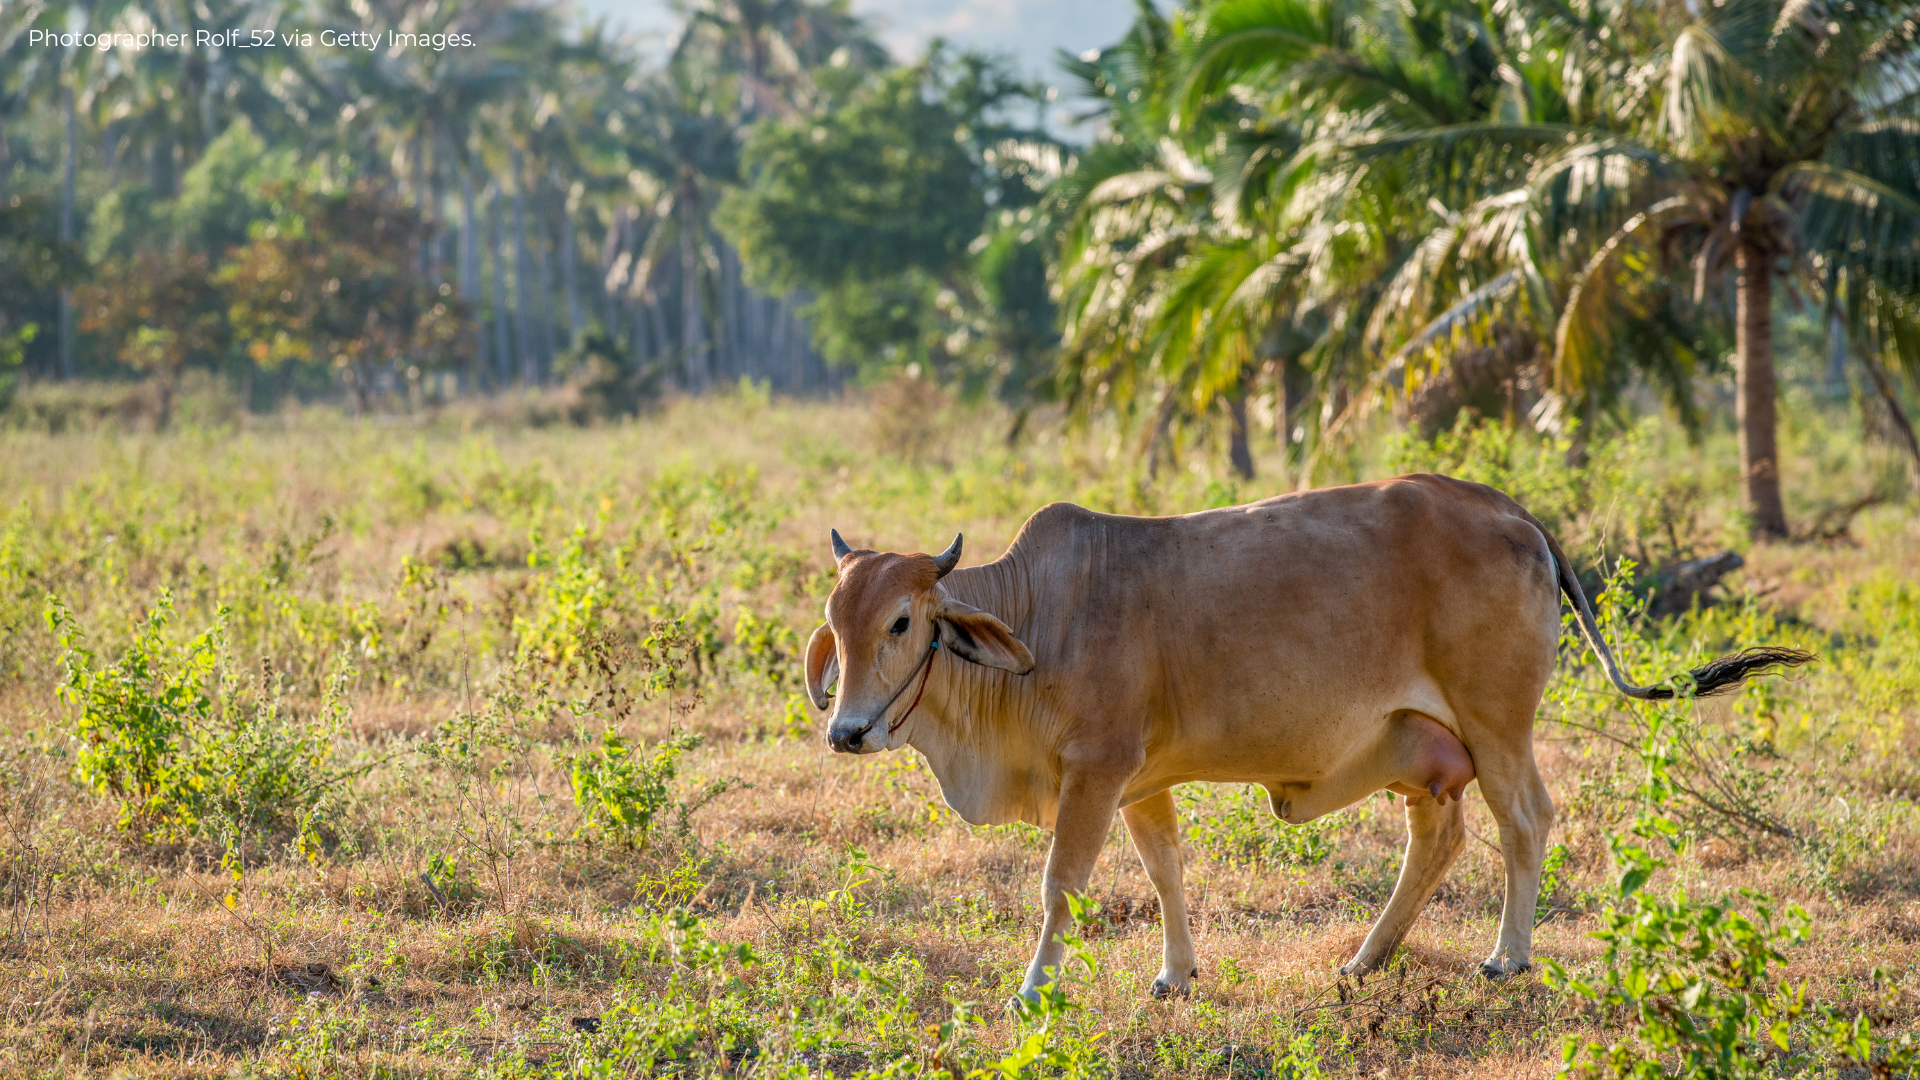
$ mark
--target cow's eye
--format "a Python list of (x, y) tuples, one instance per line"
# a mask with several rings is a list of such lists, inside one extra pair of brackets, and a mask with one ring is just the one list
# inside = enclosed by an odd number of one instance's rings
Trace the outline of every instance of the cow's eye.
[(903, 634), (909, 629), (910, 621), (908, 617), (902, 616), (890, 627), (890, 632), (895, 635)]

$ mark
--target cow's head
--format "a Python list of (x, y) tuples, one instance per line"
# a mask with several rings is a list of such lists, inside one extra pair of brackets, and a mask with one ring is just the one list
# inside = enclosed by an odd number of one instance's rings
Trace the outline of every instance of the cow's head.
[[(832, 708), (827, 739), (836, 752), (871, 753), (890, 748), (890, 728), (910, 709), (923, 660), (935, 664), (965, 661), (1026, 675), (1035, 665), (1030, 651), (998, 617), (951, 598), (941, 581), (959, 562), (962, 541), (958, 535), (948, 550), (936, 556), (851, 549), (834, 530), (832, 540), (840, 578), (826, 603), (826, 622), (814, 632), (805, 652), (806, 690), (817, 708)], [(942, 651), (954, 659), (927, 658), (937, 630)], [(839, 693), (831, 698), (826, 689), (838, 681)]]

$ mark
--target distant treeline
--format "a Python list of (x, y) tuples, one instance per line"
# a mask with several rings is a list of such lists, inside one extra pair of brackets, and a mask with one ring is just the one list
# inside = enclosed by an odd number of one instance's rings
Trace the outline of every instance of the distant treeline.
[[(1475, 415), (1573, 440), (1626, 416), (1634, 385), (1691, 430), (1708, 418), (1695, 388), (1731, 375), (1749, 510), (1761, 533), (1785, 533), (1776, 443), (1775, 321), (1792, 311), (1824, 341), (1831, 387), (1850, 383), (1920, 464), (1902, 402), (1920, 361), (1920, 10), (1909, 0), (1217, 0), (1164, 10), (1144, 0), (1120, 42), (1057, 62), (1058, 90), (1024, 80), (998, 60), (939, 46), (907, 62), (888, 57), (842, 0), (696, 0), (662, 60), (547, 7), (494, 0), (14, 0), (0, 18), (0, 351), (40, 378), (144, 372), (166, 387), (190, 364), (299, 394), (345, 393), (366, 409), (400, 391), (447, 393), (591, 381), (610, 403), (755, 379), (797, 393), (898, 371), (1025, 405), (1047, 399), (1120, 418), (1154, 467), (1211, 430), (1246, 476), (1256, 429), (1270, 431), (1288, 473), (1306, 483), (1382, 406), (1429, 434)], [(34, 32), (188, 34), (239, 27), (371, 36), (371, 48), (80, 49), (30, 46)], [(397, 48), (391, 35), (467, 36), (471, 48)]]

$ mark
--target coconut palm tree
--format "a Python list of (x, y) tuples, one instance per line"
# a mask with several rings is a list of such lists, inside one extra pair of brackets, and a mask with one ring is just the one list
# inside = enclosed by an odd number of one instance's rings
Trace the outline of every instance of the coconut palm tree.
[[(1551, 428), (1568, 416), (1589, 420), (1638, 374), (1662, 384), (1691, 428), (1694, 414), (1688, 381), (1701, 329), (1666, 300), (1663, 275), (1642, 272), (1635, 278), (1633, 333), (1616, 335), (1609, 349), (1573, 357), (1551, 350), (1559, 312), (1596, 242), (1591, 221), (1567, 206), (1564, 173), (1534, 201), (1519, 194), (1536, 154), (1562, 138), (1574, 119), (1561, 52), (1553, 46), (1553, 18), (1451, 0), (1364, 12), (1266, 0), (1227, 0), (1210, 17), (1188, 87), (1189, 106), (1226, 89), (1263, 98), (1269, 113), (1293, 110), (1322, 116), (1284, 167), (1259, 166), (1238, 182), (1256, 200), (1299, 175), (1312, 177), (1295, 197), (1269, 201), (1297, 218), (1302, 236), (1348, 235), (1335, 260), (1309, 258), (1315, 246), (1285, 251), (1281, 258), (1318, 282), (1306, 297), (1373, 296), (1346, 309), (1365, 316), (1363, 333), (1342, 335), (1360, 345), (1368, 390), (1403, 390), (1410, 417), (1426, 426), (1446, 423), (1463, 403), (1518, 420), (1535, 388), (1549, 393), (1531, 418)], [(1345, 416), (1360, 415), (1382, 395), (1363, 391)], [(1288, 282), (1283, 265), (1271, 264), (1262, 272), (1274, 285)], [(1355, 252), (1353, 237), (1372, 238)]]
[(1097, 407), (1150, 418), (1146, 445), (1149, 473), (1157, 471), (1176, 418), (1238, 384), (1237, 370), (1227, 381), (1202, 379), (1192, 360), (1194, 320), (1166, 318), (1170, 294), (1191, 295), (1195, 275), (1189, 270), (1185, 291), (1177, 283), (1187, 255), (1214, 223), (1210, 196), (1214, 178), (1201, 153), (1172, 132), (1188, 27), (1183, 17), (1168, 18), (1147, 0), (1140, 0), (1134, 23), (1116, 45), (1079, 56), (1062, 53), (1058, 65), (1078, 86), (1078, 96), (1086, 105), (1076, 121), (1098, 121), (1107, 134), (1079, 155), (1048, 194), (1053, 215), (1066, 223), (1061, 236), (1057, 276), (1062, 293), (1063, 339), (1058, 377), (1068, 401), (1083, 409)]
[[(1521, 4), (1527, 41), (1495, 51), (1503, 81), (1489, 116), (1407, 116), (1330, 141), (1328, 152), (1353, 175), (1407, 161), (1450, 161), (1466, 211), (1446, 213), (1445, 229), (1428, 230), (1434, 268), (1458, 263), (1456, 242), (1494, 255), (1467, 295), (1410, 337), (1430, 341), (1501, 291), (1520, 300), (1549, 333), (1551, 372), (1566, 383), (1595, 378), (1628, 351), (1666, 349), (1676, 384), (1686, 361), (1681, 307), (1711, 308), (1729, 292), (1743, 485), (1752, 531), (1766, 538), (1788, 534), (1779, 476), (1772, 328), (1773, 296), (1782, 282), (1853, 304), (1857, 327), (1875, 298), (1907, 295), (1920, 277), (1920, 132), (1914, 126), (1920, 68), (1910, 4), (1729, 0), (1717, 5)], [(1300, 84), (1343, 87), (1344, 54), (1303, 48)], [(1212, 62), (1218, 71), (1266, 71), (1272, 64), (1222, 45)], [(1384, 117), (1407, 112), (1422, 99), (1403, 90), (1389, 99), (1350, 99)], [(1524, 51), (1552, 68), (1543, 79), (1514, 68)]]
[(748, 121), (765, 115), (788, 117), (815, 104), (814, 70), (831, 65), (861, 71), (883, 67), (888, 59), (884, 49), (873, 39), (863, 21), (851, 13), (846, 3), (815, 0), (709, 0), (688, 10), (688, 22), (675, 47), (670, 65), (695, 64), (714, 73), (732, 73), (741, 80), (740, 109)]
[(706, 74), (689, 64), (676, 64), (646, 82), (637, 93), (635, 115), (623, 123), (623, 151), (634, 166), (656, 178), (665, 193), (656, 208), (658, 223), (677, 249), (680, 293), (679, 348), (684, 386), (693, 392), (705, 391), (713, 374), (708, 314), (718, 312), (720, 287), (715, 278), (721, 266), (712, 218), (725, 186), (738, 180), (740, 128), (728, 109), (716, 108)]
[[(1063, 278), (1084, 283), (1071, 317), (1104, 314), (1131, 322), (1128, 334), (1090, 335), (1070, 322), (1071, 361), (1097, 340), (1125, 343), (1115, 356), (1124, 366), (1158, 368), (1163, 385), (1161, 424), (1190, 402), (1224, 399), (1229, 405), (1234, 463), (1247, 475), (1243, 385), (1258, 369), (1311, 371), (1323, 404), (1320, 443), (1346, 423), (1361, 386), (1379, 384), (1379, 307), (1435, 222), (1434, 193), (1459, 194), (1455, 178), (1478, 151), (1356, 166), (1335, 151), (1356, 138), (1471, 123), (1508, 111), (1527, 79), (1502, 62), (1500, 20), (1473, 2), (1431, 0), (1406, 6), (1363, 0), (1226, 0), (1189, 19), (1166, 20), (1145, 8), (1127, 40), (1113, 50), (1114, 72), (1081, 71), (1093, 97), (1105, 99), (1116, 138), (1088, 152), (1081, 174), (1108, 165), (1101, 180), (1087, 183)], [(1106, 238), (1092, 249), (1073, 239), (1083, 233)], [(1164, 55), (1158, 76), (1141, 59)]]

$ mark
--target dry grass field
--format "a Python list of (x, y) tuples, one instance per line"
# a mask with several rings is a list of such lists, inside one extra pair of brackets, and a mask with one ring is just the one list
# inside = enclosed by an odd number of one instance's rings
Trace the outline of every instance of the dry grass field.
[[(1033, 1018), (1004, 1011), (1032, 949), (1046, 833), (1024, 826), (970, 828), (948, 811), (916, 755), (834, 756), (800, 690), (797, 654), (832, 583), (827, 528), (879, 549), (933, 550), (964, 529), (968, 565), (996, 557), (1029, 512), (1056, 498), (1125, 513), (1179, 513), (1274, 494), (1274, 481), (1237, 485), (1203, 452), (1148, 483), (1117, 439), (1036, 420), (1009, 450), (1006, 416), (896, 389), (867, 402), (791, 405), (743, 395), (678, 405), (628, 424), (591, 429), (495, 427), (453, 414), (379, 427), (312, 412), (167, 435), (0, 433), (0, 1056), (0, 1076), (897, 1076), (1540, 1077), (1558, 1070), (1569, 1036), (1637, 1047), (1682, 1070), (1688, 1046), (1658, 1046), (1628, 1008), (1560, 988), (1543, 969), (1496, 984), (1468, 973), (1494, 939), (1502, 880), (1493, 821), (1470, 792), (1468, 846), (1389, 971), (1359, 984), (1335, 976), (1391, 890), (1403, 837), (1399, 806), (1381, 795), (1308, 827), (1288, 828), (1240, 788), (1182, 789), (1201, 979), (1191, 1000), (1148, 1001), (1160, 945), (1153, 895), (1117, 824), (1102, 857), (1063, 1002)], [(1488, 430), (1427, 445), (1383, 441), (1339, 466), (1357, 477), (1428, 465), (1508, 486), (1588, 561), (1625, 555), (1654, 566), (1735, 546), (1747, 561), (1702, 608), (1655, 620), (1610, 591), (1609, 627), (1631, 672), (1646, 680), (1758, 640), (1813, 648), (1822, 662), (1729, 699), (1662, 709), (1618, 700), (1582, 650), (1569, 646), (1537, 726), (1537, 751), (1559, 808), (1535, 951), (1590, 985), (1632, 968), (1591, 934), (1634, 906), (1618, 885), (1630, 848), (1662, 863), (1638, 896), (1663, 898), (1691, 929), (1642, 950), (1645, 970), (1692, 972), (1649, 1008), (1700, 1012), (1737, 990), (1741, 937), (1701, 939), (1717, 900), (1803, 929), (1746, 989), (1777, 1007), (1804, 983), (1808, 1009), (1780, 1020), (1780, 1042), (1736, 1042), (1732, 1066), (1688, 1065), (1689, 1075), (1869, 1075), (1821, 1034), (1839, 1019), (1860, 1023), (1883, 1072), (1920, 1010), (1920, 523), (1898, 502), (1866, 509), (1837, 537), (1749, 549), (1732, 515), (1734, 455), (1720, 436), (1697, 448), (1653, 426), (1597, 444), (1584, 466)], [(1842, 415), (1790, 431), (1796, 521), (1898, 481), (1897, 461), (1849, 435)]]

